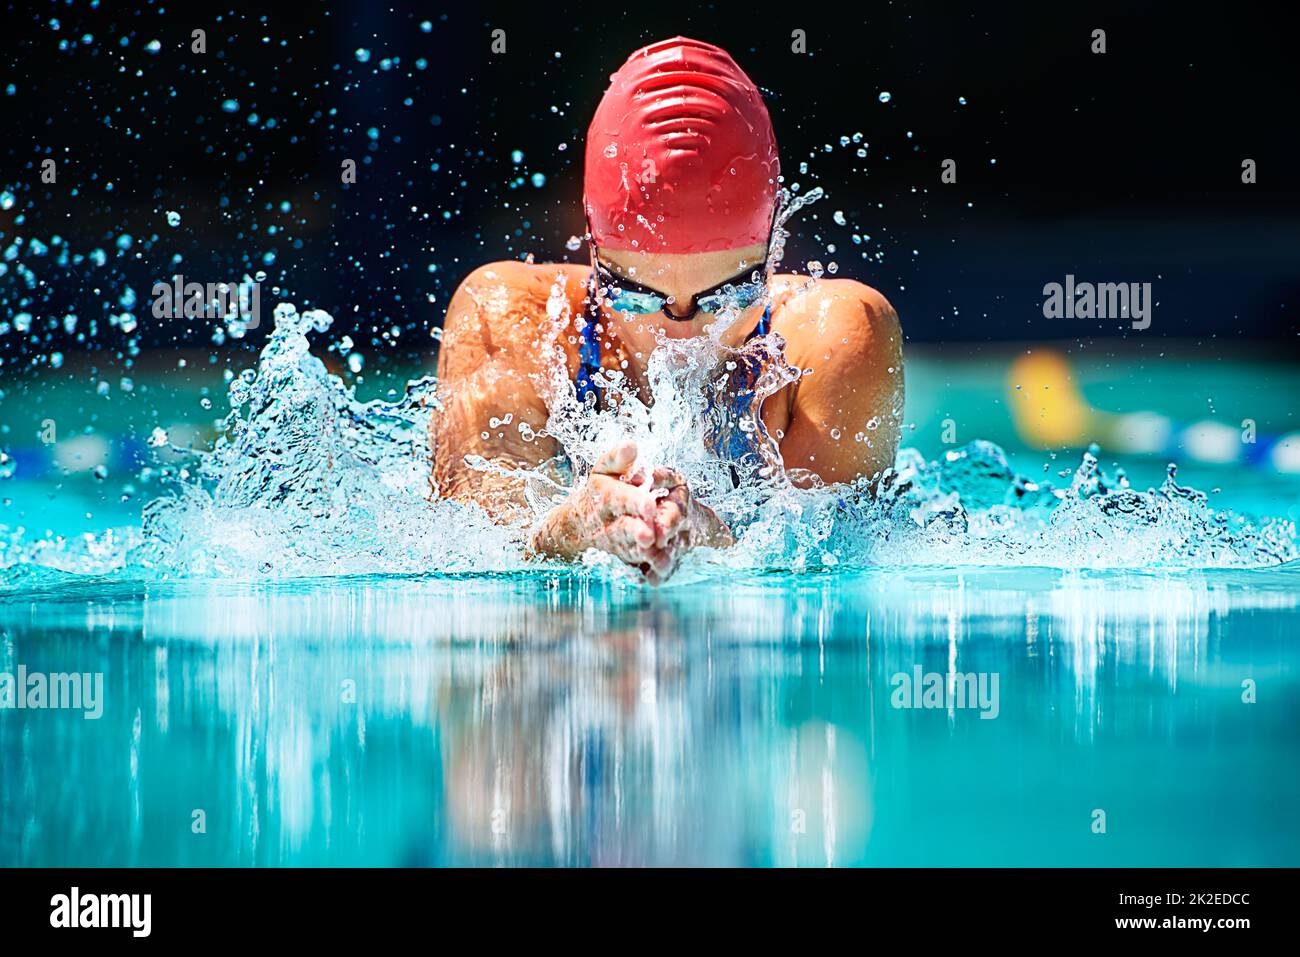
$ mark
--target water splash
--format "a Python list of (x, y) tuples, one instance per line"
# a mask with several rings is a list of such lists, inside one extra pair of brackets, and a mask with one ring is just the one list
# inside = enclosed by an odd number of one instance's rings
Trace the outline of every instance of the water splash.
[[(754, 482), (734, 488), (696, 423), (707, 419), (708, 378), (718, 367), (699, 361), (709, 344), (689, 339), (668, 344), (651, 358), (649, 375), (658, 400), (648, 408), (625, 391), (616, 407), (596, 413), (579, 406), (567, 378), (556, 378), (557, 399), (546, 430), (564, 447), (578, 478), (613, 440), (633, 435), (648, 460), (677, 466), (739, 534), (735, 547), (691, 554), (675, 581), (754, 570), (876, 566), (1032, 565), (1063, 568), (1246, 567), (1285, 563), (1298, 557), (1294, 524), (1277, 518), (1258, 522), (1208, 505), (1205, 494), (1178, 484), (1174, 470), (1159, 488), (1140, 491), (1101, 472), (1093, 452), (1086, 453), (1068, 488), (1057, 488), (1016, 475), (999, 447), (979, 440), (932, 461), (906, 448), (873, 493), (867, 483), (799, 488), (787, 478), (771, 441)], [(83, 575), (122, 574), (147, 578), (208, 577), (251, 579), (370, 574), (448, 574), (535, 571), (518, 530), (494, 525), (479, 508), (436, 498), (430, 489), (429, 417), (438, 403), (432, 378), (411, 382), (398, 402), (362, 402), (310, 352), (310, 338), (330, 328), (329, 315), (281, 304), (257, 367), (232, 379), (223, 433), (211, 451), (190, 453), (191, 463), (171, 470), (171, 492), (145, 506), (142, 525), (79, 539), (29, 542), (12, 532), (0, 544), (6, 586), (18, 588), (51, 569)], [(786, 382), (775, 341), (758, 340), (741, 349), (761, 353), (772, 370), (759, 395)], [(611, 560), (594, 555), (573, 574), (630, 575)], [(539, 474), (533, 509), (539, 513), (565, 490)], [(612, 374), (604, 385), (615, 393), (627, 385)]]
[(243, 578), (349, 574), (493, 571), (517, 567), (521, 557), (510, 533), (493, 525), (481, 511), (430, 497), (430, 464), (425, 437), (433, 393), (432, 378), (410, 382), (399, 402), (362, 402), (309, 351), (308, 333), (325, 333), (333, 319), (322, 311), (297, 312), (290, 304), (276, 307), (274, 332), (261, 353), (258, 368), (235, 377), (229, 388), (230, 413), (212, 452), (198, 455), (194, 473), (177, 475), (174, 493), (145, 507), (141, 543), (126, 556), (126, 563), (159, 575), (211, 575)]
[[(546, 467), (523, 472), (529, 512), (540, 516), (587, 474), (598, 456), (624, 438), (636, 440), (643, 462), (674, 467), (738, 535), (735, 547), (689, 555), (675, 581), (758, 570), (801, 570), (841, 566), (1250, 567), (1286, 563), (1298, 557), (1294, 524), (1277, 518), (1259, 522), (1209, 506), (1204, 493), (1178, 485), (1173, 469), (1160, 488), (1140, 491), (1100, 472), (1095, 451), (1085, 454), (1068, 487), (1058, 489), (1015, 474), (997, 445), (977, 441), (931, 462), (908, 448), (876, 483), (829, 486), (786, 473), (776, 442), (757, 415), (763, 400), (798, 378), (775, 332), (734, 349), (721, 340), (741, 310), (725, 307), (707, 335), (685, 340), (661, 339), (645, 370), (654, 404), (646, 405), (621, 371), (605, 369), (597, 382), (610, 400), (601, 411), (580, 404), (567, 371), (564, 344), (587, 320), (573, 314), (564, 271), (556, 270), (541, 346), (552, 358), (538, 386), (551, 414), (532, 439), (552, 438), (563, 452), (565, 483)], [(410, 382), (399, 400), (363, 402), (311, 352), (312, 339), (329, 332), (331, 316), (281, 303), (257, 365), (230, 380), (221, 435), (209, 452), (178, 448), (157, 428), (148, 445), (183, 459), (160, 470), (171, 489), (145, 507), (141, 524), (77, 537), (31, 537), (26, 529), (0, 529), (0, 584), (12, 589), (70, 576), (197, 577), (268, 579), (375, 574), (535, 573), (542, 566), (526, 556), (521, 528), (495, 525), (480, 508), (439, 498), (431, 484), (430, 419), (439, 403), (432, 377)], [(820, 186), (797, 196), (785, 190), (767, 258), (773, 269), (783, 259), (789, 219), (825, 195)], [(608, 556), (592, 553), (576, 570), (551, 566), (558, 573), (636, 577)], [(719, 436), (745, 434), (753, 451), (739, 462), (719, 454)], [(758, 368), (748, 404), (731, 402), (736, 369)], [(477, 459), (471, 468), (501, 471), (499, 464)], [(353, 357), (347, 336), (330, 348)], [(14, 469), (0, 452), (0, 479)], [(854, 440), (870, 441), (871, 422)]]
[[(669, 466), (683, 473), (693, 489), (724, 513), (735, 489), (731, 470), (735, 463), (721, 456), (720, 437), (738, 432), (752, 437), (753, 456), (741, 464), (748, 480), (769, 486), (783, 472), (777, 443), (767, 433), (758, 414), (763, 400), (797, 378), (799, 373), (784, 360), (781, 337), (772, 333), (735, 348), (723, 344), (719, 338), (740, 314), (735, 305), (723, 308), (706, 335), (685, 339), (660, 338), (647, 363), (646, 377), (654, 403), (643, 403), (632, 383), (621, 371), (604, 369), (593, 377), (608, 400), (599, 410), (581, 404), (570, 381), (559, 340), (589, 320), (572, 314), (564, 273), (558, 274), (547, 305), (548, 324), (542, 347), (552, 354), (539, 390), (551, 411), (545, 428), (537, 437), (557, 440), (576, 480), (584, 479), (599, 456), (623, 440), (635, 441), (643, 464)], [(753, 400), (739, 405), (727, 400), (734, 383), (753, 367), (762, 370), (752, 385)]]
[(1068, 488), (1060, 489), (1015, 474), (998, 445), (977, 440), (929, 462), (914, 449), (903, 449), (874, 496), (861, 483), (803, 492), (791, 489), (764, 503), (764, 519), (754, 523), (730, 561), (751, 561), (764, 551), (785, 556), (793, 569), (846, 564), (864, 566), (1037, 566), (1059, 568), (1242, 568), (1281, 564), (1299, 558), (1294, 523), (1281, 519), (1253, 520), (1230, 511), (1211, 508), (1204, 493), (1178, 485), (1173, 466), (1161, 487), (1140, 491), (1100, 473), (1094, 451), (1086, 452)]

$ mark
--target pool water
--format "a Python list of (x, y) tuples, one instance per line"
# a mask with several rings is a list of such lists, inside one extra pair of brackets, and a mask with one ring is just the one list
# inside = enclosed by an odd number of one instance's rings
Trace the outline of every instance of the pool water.
[[(656, 591), (590, 568), (490, 574), (223, 577), (57, 570), (11, 555), (0, 572), (0, 673), (103, 674), (102, 712), (0, 708), (0, 865), (1130, 865), (1293, 866), (1300, 861), (1300, 645), (1300, 562), (1253, 568), (1085, 568), (1063, 552), (1054, 566), (871, 563), (790, 571), (709, 568)], [(971, 362), (918, 355), (909, 360), (911, 443), (929, 445), (952, 408), (972, 410), (960, 428), (1004, 443), (1018, 473), (1051, 477), (1077, 463), (1017, 446), (1002, 404), (1004, 360)], [(59, 477), (23, 469), (3, 484), (5, 526), (68, 536), (139, 521), (139, 507), (160, 489), (122, 486), (135, 472), (119, 464), (104, 482), (66, 463)], [(1299, 518), (1300, 480), (1273, 471), (1187, 463), (1179, 478), (1202, 489), (1222, 488), (1211, 501), (1259, 516)], [(1204, 390), (1240, 400), (1275, 432), (1293, 429), (1286, 391), (1262, 389), (1279, 367), (1216, 364)], [(1131, 410), (1168, 362), (1106, 369), (1131, 391), (1118, 399), (1085, 375), (1100, 402)], [(8, 392), (10, 420), (52, 416), (76, 424), (79, 399), (49, 389), (25, 408)], [(948, 673), (971, 676), (971, 698), (910, 687)], [(1165, 462), (1137, 457), (1121, 462), (1139, 488), (1160, 482)], [(110, 445), (141, 442), (152, 422), (100, 425)], [(1201, 386), (1168, 392), (1184, 420), (1197, 415)], [(180, 410), (197, 397), (163, 403), (155, 382), (150, 407)]]
[[(571, 577), (370, 578), (258, 585), (71, 581), (56, 573), (30, 575), (21, 594), (0, 598), (0, 670), (104, 673), (104, 710), (97, 721), (73, 711), (0, 711), (0, 865), (712, 864), (761, 865), (1294, 865), (1300, 856), (1300, 775), (1295, 758), (1300, 699), (1296, 646), (1300, 568), (1269, 570), (1185, 573), (1079, 572), (1027, 568), (778, 574), (653, 591)], [(895, 707), (896, 675), (921, 670), (998, 675), (998, 709)]]

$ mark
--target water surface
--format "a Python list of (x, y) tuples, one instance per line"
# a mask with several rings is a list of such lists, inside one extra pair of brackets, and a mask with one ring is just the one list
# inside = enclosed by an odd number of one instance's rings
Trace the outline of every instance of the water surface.
[[(1296, 734), (1300, 703), (1295, 644), (1300, 567), (1269, 570), (1163, 573), (1077, 572), (1033, 568), (866, 570), (714, 580), (653, 591), (579, 576), (359, 578), (264, 584), (95, 580), (35, 572), (0, 596), (0, 670), (104, 672), (106, 706), (99, 721), (72, 711), (0, 710), (0, 865), (698, 864), (737, 865), (1294, 865), (1300, 855)], [(924, 672), (973, 672), (999, 676), (998, 716), (981, 719), (979, 709), (896, 709), (892, 677), (920, 665)], [(1255, 682), (1256, 703), (1243, 703), (1245, 680)], [(1105, 812), (1106, 833), (1094, 833), (1097, 809)]]

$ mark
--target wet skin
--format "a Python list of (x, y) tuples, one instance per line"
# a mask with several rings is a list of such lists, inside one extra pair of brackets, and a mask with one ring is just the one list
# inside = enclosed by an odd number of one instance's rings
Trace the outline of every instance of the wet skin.
[[(697, 547), (725, 547), (732, 534), (711, 510), (696, 500), (680, 475), (649, 462), (632, 472), (638, 454), (630, 442), (605, 452), (586, 481), (573, 489), (565, 501), (534, 523), (519, 480), (467, 467), (464, 457), (474, 455), (509, 469), (536, 467), (561, 452), (553, 438), (524, 439), (518, 424), (542, 431), (557, 374), (571, 382), (579, 366), (575, 321), (584, 315), (586, 265), (539, 265), (512, 261), (484, 265), (466, 277), (448, 307), (438, 365), (440, 409), (432, 421), (435, 481), (440, 496), (482, 505), (498, 522), (529, 522), (528, 539), (534, 553), (572, 561), (590, 547), (607, 551), (659, 583), (669, 578), (684, 554)], [(785, 340), (785, 358), (805, 375), (763, 401), (762, 423), (777, 440), (785, 466), (833, 483), (874, 476), (893, 463), (898, 443), (903, 384), (900, 325), (895, 311), (878, 291), (852, 280), (778, 275), (771, 278), (772, 329)], [(601, 258), (612, 271), (673, 298), (667, 308), (677, 316), (690, 315), (694, 297), (760, 261), (764, 246), (732, 251), (673, 255), (601, 250)], [(652, 401), (644, 371), (659, 334), (678, 339), (703, 334), (715, 318), (702, 312), (683, 322), (662, 315), (625, 316), (603, 306), (602, 367), (621, 370), (645, 402)], [(762, 317), (762, 302), (749, 307), (720, 338), (725, 344), (739, 346)], [(547, 316), (547, 303), (558, 284), (569, 311), (561, 329)], [(492, 428), (489, 422), (512, 416), (510, 426)]]

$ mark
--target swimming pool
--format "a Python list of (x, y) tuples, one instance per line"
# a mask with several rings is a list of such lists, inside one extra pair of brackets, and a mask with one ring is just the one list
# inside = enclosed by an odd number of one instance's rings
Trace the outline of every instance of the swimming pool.
[[(81, 865), (471, 864), (1290, 865), (1297, 859), (1295, 731), (1300, 699), (1294, 638), (1298, 598), (1295, 569), (1179, 575), (975, 569), (762, 576), (749, 581), (651, 592), (565, 578), (362, 579), (276, 585), (46, 583), (0, 605), (6, 659), (46, 672), (103, 672), (105, 709), (99, 721), (71, 711), (10, 712), (0, 717), (4, 864)], [(894, 676), (915, 669), (999, 675), (998, 710), (894, 707)], [(1258, 683), (1256, 704), (1242, 703), (1244, 679)], [(1093, 833), (1096, 810), (1105, 811), (1106, 833)]]
[[(1295, 762), (1300, 701), (1300, 568), (1088, 568), (1064, 555), (1056, 567), (1008, 563), (824, 564), (801, 571), (712, 569), (655, 591), (593, 569), (533, 572), (231, 577), (73, 573), (13, 562), (0, 582), (0, 672), (103, 673), (102, 716), (89, 720), (78, 710), (0, 710), (0, 865), (725, 864), (786, 865), (1294, 865), (1300, 857), (1300, 773)], [(1018, 471), (1040, 473), (1049, 457), (1016, 446), (1002, 409), (1001, 359), (918, 356), (909, 365), (909, 418), (920, 445), (951, 405), (974, 411), (962, 427), (1004, 442)], [(137, 516), (142, 494), (121, 502), (117, 485), (79, 474), (55, 483), (19, 473), (5, 484), (7, 523), (76, 534)], [(1166, 401), (1196, 405), (1200, 386), (1251, 403), (1261, 421), (1283, 421), (1288, 394), (1278, 367), (1223, 363), (1197, 388), (1171, 363), (1129, 360), (1083, 376), (1095, 393), (1181, 375), (1185, 388)], [(1179, 474), (1238, 510), (1295, 519), (1300, 490), (1293, 475), (1204, 465)], [(971, 698), (959, 702), (947, 686), (931, 701), (913, 685), (947, 673), (971, 675)], [(1162, 461), (1125, 461), (1136, 481), (1159, 483)]]

